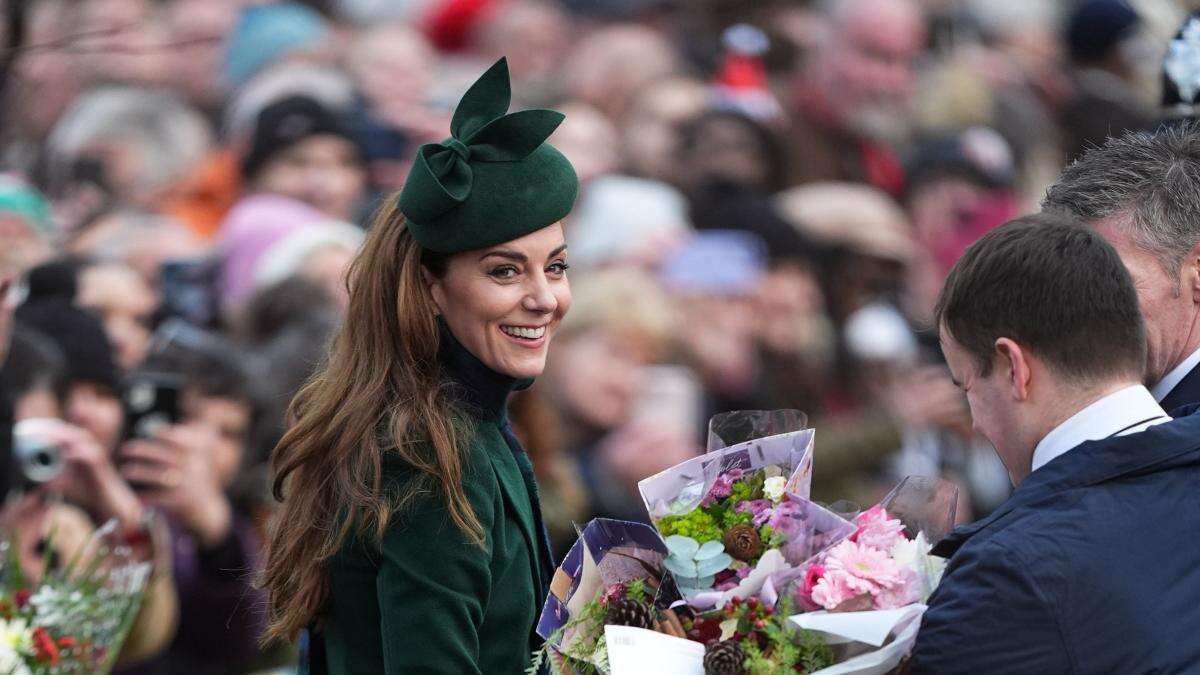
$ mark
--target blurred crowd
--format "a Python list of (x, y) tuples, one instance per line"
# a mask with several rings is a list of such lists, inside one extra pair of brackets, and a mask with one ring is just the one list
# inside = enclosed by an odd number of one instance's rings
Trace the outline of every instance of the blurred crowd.
[[(560, 556), (591, 516), (645, 520), (636, 482), (704, 450), (708, 417), (726, 410), (800, 408), (816, 430), (815, 497), (869, 505), (905, 474), (941, 475), (961, 485), (960, 519), (979, 517), (1008, 496), (1005, 469), (973, 431), (965, 401), (951, 381), (928, 321), (943, 278), (964, 248), (990, 228), (1034, 207), (1059, 170), (1082, 150), (1124, 130), (1158, 124), (1162, 54), (1189, 7), (1174, 0), (382, 0), (5, 0), (0, 38), (0, 296), (1, 333), (12, 333), (0, 384), (10, 420), (59, 419), (49, 433), (62, 449), (66, 468), (53, 485), (63, 498), (40, 509), (9, 499), (1, 524), (24, 533), (41, 526), (51, 508), (86, 530), (111, 519), (134, 529), (154, 511), (155, 577), (118, 672), (217, 673), (287, 668), (294, 658), (287, 648), (262, 649), (263, 599), (253, 583), (265, 524), (272, 512), (267, 458), (284, 427), (287, 402), (318, 362), (347, 300), (344, 277), (371, 211), (402, 185), (415, 147), (447, 136), (450, 111), (467, 85), (498, 57), (507, 56), (517, 107), (554, 107), (567, 115), (551, 140), (575, 164), (582, 196), (566, 223), (574, 304), (552, 346), (546, 374), (511, 403), (513, 425), (535, 462), (548, 527)], [(33, 536), (21, 560), (46, 561)], [(20, 492), (20, 477), (6, 470), (4, 491)], [(146, 405), (163, 418), (144, 425)]]

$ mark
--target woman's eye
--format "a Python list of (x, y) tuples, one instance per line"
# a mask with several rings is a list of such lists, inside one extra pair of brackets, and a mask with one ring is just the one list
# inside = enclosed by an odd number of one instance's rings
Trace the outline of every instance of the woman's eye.
[(570, 265), (564, 262), (557, 262), (549, 265), (548, 271), (555, 276), (560, 276), (566, 273), (567, 270), (570, 269)]
[(517, 275), (518, 271), (515, 267), (506, 265), (493, 269), (489, 274), (495, 278), (500, 279), (510, 279)]

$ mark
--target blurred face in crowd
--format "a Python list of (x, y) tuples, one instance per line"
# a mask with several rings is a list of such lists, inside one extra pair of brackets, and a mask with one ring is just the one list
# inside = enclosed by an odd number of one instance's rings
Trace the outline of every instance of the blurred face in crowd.
[(355, 211), (366, 190), (366, 173), (354, 143), (335, 135), (315, 135), (304, 139), (279, 152), (267, 162), (254, 178), (254, 186), (257, 191), (281, 195), (306, 202), (331, 217), (347, 221), (354, 221)]
[(4, 250), (0, 252), (0, 268), (9, 268), (17, 271), (28, 270), (46, 261), (52, 256), (53, 252), (49, 242), (37, 233), (35, 228), (17, 214), (0, 212), (0, 242), (4, 242)]
[(1200, 244), (1193, 248), (1181, 267), (1174, 275), (1169, 275), (1157, 258), (1134, 243), (1124, 231), (1121, 223), (1126, 216), (1119, 214), (1093, 224), (1097, 230), (1117, 251), (1132, 277), (1146, 326), (1148, 351), (1146, 381), (1151, 385), (1160, 381), (1200, 346)]
[(172, 81), (197, 105), (207, 108), (220, 104), (223, 91), (219, 78), (222, 70), (223, 40), (231, 29), (238, 13), (238, 2), (234, 0), (175, 0), (168, 5), (167, 27), (173, 44), (184, 45), (171, 51), (172, 60), (171, 67)]
[(205, 396), (193, 391), (185, 391), (182, 404), (185, 424), (201, 427), (208, 434), (211, 460), (216, 474), (222, 486), (227, 487), (232, 483), (242, 462), (251, 421), (251, 414), (248, 404), (238, 400), (215, 396)]
[(567, 117), (549, 140), (572, 164), (581, 183), (588, 183), (591, 179), (615, 170), (618, 162), (617, 152), (618, 138), (617, 130), (597, 109), (585, 104), (567, 104), (558, 109)]
[[(14, 62), (15, 74), (11, 84), (16, 88), (11, 99), (23, 128), (37, 138), (43, 138), (80, 91), (81, 71), (76, 65), (77, 56), (65, 50), (47, 49), (26, 51)], [(28, 4), (26, 44), (45, 44), (57, 42), (74, 31), (73, 23), (66, 18), (75, 8), (66, 2), (38, 2)]]
[(578, 332), (556, 346), (550, 375), (556, 396), (575, 418), (595, 428), (608, 429), (616, 427), (627, 419), (637, 388), (640, 369), (648, 363), (651, 355), (646, 339), (635, 331), (597, 326)]
[(976, 361), (948, 332), (943, 325), (940, 331), (941, 346), (956, 385), (966, 393), (975, 430), (991, 442), (1007, 470), (1014, 485), (1018, 485), (1030, 472), (1033, 452), (1037, 441), (1020, 432), (1024, 427), (1018, 413), (1019, 402), (1014, 394), (1013, 369), (1009, 362), (1002, 363), (996, 358), (988, 376), (981, 376)]
[(150, 335), (150, 323), (157, 304), (157, 297), (141, 276), (131, 268), (118, 264), (107, 264), (86, 268), (80, 276), (77, 303), (80, 307), (93, 311), (103, 321), (106, 333), (114, 348), (117, 362), (122, 369), (127, 371), (137, 366), (144, 357)]
[(830, 39), (818, 61), (818, 80), (826, 101), (837, 121), (855, 132), (874, 137), (888, 138), (902, 131), (906, 121), (907, 109), (915, 78), (913, 63), (923, 45), (925, 33), (919, 8), (909, 0), (841, 0), (832, 13)]
[(115, 449), (120, 439), (124, 418), (124, 414), (117, 393), (106, 386), (91, 382), (77, 381), (68, 385), (64, 404), (65, 420), (86, 430), (105, 448), (111, 450)]
[(77, 41), (87, 49), (87, 57), (79, 62), (95, 80), (157, 84), (166, 82), (170, 58), (164, 58), (161, 46), (170, 42), (170, 35), (151, 3), (146, 0), (85, 0), (80, 5), (77, 17), (79, 33), (88, 37)]
[(310, 254), (304, 261), (300, 269), (300, 276), (319, 285), (344, 309), (348, 304), (349, 299), (345, 281), (347, 271), (356, 253), (344, 247), (335, 245), (328, 245), (320, 248)]
[(759, 327), (755, 311), (756, 290), (745, 295), (706, 295), (687, 297), (683, 303), (687, 330), (683, 331), (682, 340), (686, 343), (700, 373), (709, 388), (722, 392), (741, 392), (751, 386), (758, 372), (756, 345)]
[(748, 123), (731, 116), (720, 115), (707, 119), (699, 129), (694, 130), (692, 145), (684, 153), (683, 170), (690, 178), (688, 183), (697, 187), (710, 182), (720, 182), (765, 189), (769, 180), (769, 161), (759, 136)]
[(485, 249), (451, 255), (442, 277), (425, 275), (437, 308), (454, 336), (472, 354), (493, 371), (516, 378), (531, 378), (540, 375), (544, 368), (549, 344), (571, 302), (565, 241), (561, 224), (555, 224), (509, 242)]
[(356, 39), (349, 47), (348, 66), (370, 104), (372, 112), (383, 120), (415, 136), (417, 141), (442, 137), (449, 120), (430, 106), (430, 90), (437, 63), (435, 52), (421, 33), (406, 23), (395, 23), (370, 30)]
[(657, 86), (645, 89), (634, 102), (624, 127), (624, 152), (628, 170), (637, 175), (673, 183), (677, 179), (680, 138), (682, 126), (700, 114), (708, 100), (707, 89), (698, 82), (680, 79), (661, 83)]
[(58, 418), (62, 416), (62, 407), (57, 394), (49, 383), (39, 383), (23, 394), (13, 402), (13, 416), (16, 421), (38, 418)]

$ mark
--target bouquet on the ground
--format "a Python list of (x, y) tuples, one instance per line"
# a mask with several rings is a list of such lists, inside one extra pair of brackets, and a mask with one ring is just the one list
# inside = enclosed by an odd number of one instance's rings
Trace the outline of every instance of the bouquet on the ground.
[[(0, 672), (6, 675), (67, 675), (105, 673), (111, 669), (140, 606), (142, 595), (150, 576), (152, 564), (138, 549), (116, 536), (116, 522), (112, 521), (95, 531), (85, 545), (64, 565), (46, 572), (40, 580), (27, 579), (21, 569), (18, 541), (0, 542)], [(53, 545), (46, 544), (47, 558), (52, 557)]]

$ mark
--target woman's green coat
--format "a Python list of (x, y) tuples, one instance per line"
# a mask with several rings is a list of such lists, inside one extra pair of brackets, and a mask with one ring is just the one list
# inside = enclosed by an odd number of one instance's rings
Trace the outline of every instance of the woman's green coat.
[[(509, 429), (505, 413), (506, 398), (518, 382), (487, 369), (443, 329), (441, 361), (476, 426), (466, 451), (463, 488), (485, 533), (483, 547), (471, 542), (449, 519), (440, 496), (428, 495), (390, 524), (380, 546), (351, 542), (331, 562), (329, 604), (319, 632), (315, 633), (311, 655), (312, 671), (338, 674), (401, 673), (494, 674), (523, 673), (540, 642), (533, 630), (547, 592), (552, 565), (543, 529), (531, 464)], [(407, 483), (408, 469), (390, 452), (384, 460), (385, 483), (399, 489)]]

